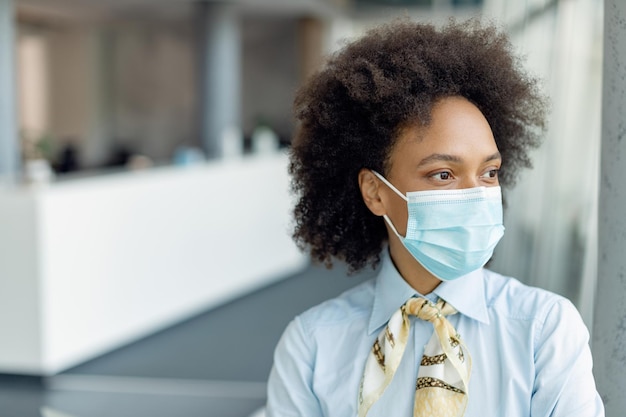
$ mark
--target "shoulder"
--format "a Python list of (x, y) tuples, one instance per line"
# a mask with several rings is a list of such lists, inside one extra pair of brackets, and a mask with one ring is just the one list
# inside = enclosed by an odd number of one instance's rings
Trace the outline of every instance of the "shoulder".
[(326, 301), (311, 308), (296, 317), (305, 331), (311, 331), (317, 327), (338, 326), (345, 325), (364, 318), (369, 318), (372, 309), (376, 283), (376, 279), (371, 279), (346, 291), (337, 297)]
[[(365, 338), (367, 326), (373, 306), (376, 279), (372, 279), (356, 286), (340, 295), (307, 310), (294, 318), (284, 331), (274, 353), (274, 363), (268, 383), (268, 409), (271, 415), (309, 415), (321, 416), (324, 412), (319, 408), (332, 397), (345, 396), (345, 389), (338, 394), (338, 385), (347, 381), (357, 381), (346, 385), (351, 397), (356, 398), (358, 388), (358, 379), (362, 371), (360, 366), (355, 367), (354, 363), (365, 362), (365, 358), (371, 347), (371, 341)], [(351, 407), (350, 403), (344, 404), (339, 401), (332, 402), (341, 409)], [(347, 414), (340, 411), (335, 411), (339, 414)]]
[[(546, 290), (526, 285), (513, 278), (504, 276), (491, 271), (485, 270), (485, 286), (487, 305), (491, 317), (495, 320), (503, 320), (509, 330), (518, 329), (527, 329), (530, 333), (534, 348), (536, 350), (547, 344), (554, 343), (558, 340), (566, 340), (573, 351), (583, 349), (588, 343), (589, 333), (578, 311), (571, 301), (564, 297)], [(558, 333), (561, 337), (555, 338)]]
[(328, 300), (309, 309), (295, 317), (288, 325), (283, 334), (275, 352), (275, 360), (291, 356), (305, 362), (315, 355), (316, 351), (325, 347), (327, 343), (336, 343), (338, 337), (342, 337), (351, 332), (357, 332), (365, 333), (366, 325), (372, 310), (375, 287), (375, 278), (356, 286), (335, 298)]
[(505, 276), (489, 270), (485, 270), (485, 296), (488, 310), (496, 310), (499, 315), (503, 315), (515, 319), (544, 321), (550, 311), (560, 306), (563, 313), (572, 312), (577, 312), (572, 303), (564, 297), (544, 289), (526, 285), (514, 278)]

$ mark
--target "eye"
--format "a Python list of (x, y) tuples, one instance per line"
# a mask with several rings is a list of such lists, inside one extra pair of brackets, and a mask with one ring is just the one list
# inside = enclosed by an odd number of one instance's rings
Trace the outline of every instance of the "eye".
[(493, 179), (498, 177), (499, 169), (490, 169), (483, 174), (482, 173), (481, 178)]
[(431, 175), (431, 178), (441, 181), (446, 181), (452, 179), (452, 175), (450, 172), (446, 171), (440, 171), (442, 172), (437, 172)]

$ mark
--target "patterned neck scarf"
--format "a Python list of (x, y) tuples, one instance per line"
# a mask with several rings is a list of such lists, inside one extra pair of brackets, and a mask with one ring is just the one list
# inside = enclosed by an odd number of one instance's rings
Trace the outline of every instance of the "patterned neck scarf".
[(422, 297), (413, 297), (394, 313), (385, 328), (378, 336), (367, 359), (359, 394), (358, 417), (365, 417), (371, 407), (381, 396), (393, 378), (406, 348), (410, 327), (409, 315), (414, 315), (433, 324), (434, 332), (425, 348), (418, 373), (414, 406), (414, 417), (461, 417), (465, 412), (468, 399), (468, 391), (471, 368), (471, 356), (454, 328), (445, 317), (457, 313), (456, 309), (441, 299), (435, 304)]

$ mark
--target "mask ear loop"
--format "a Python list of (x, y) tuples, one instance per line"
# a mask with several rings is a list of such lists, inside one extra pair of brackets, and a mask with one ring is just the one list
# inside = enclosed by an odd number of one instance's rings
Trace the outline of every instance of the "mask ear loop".
[(385, 214), (384, 213), (383, 217), (386, 222), (390, 227), (394, 233), (400, 240), (402, 243), (404, 238), (404, 237), (400, 235), (388, 216)]
[(384, 183), (393, 191), (399, 196), (408, 202), (408, 198), (402, 193), (392, 184), (383, 176), (377, 172), (373, 170), (370, 170), (374, 175)]
[[(404, 195), (394, 186), (385, 178), (380, 174), (374, 170), (370, 170), (374, 175), (384, 183), (393, 191), (399, 196), (408, 202), (408, 198)], [(403, 242), (404, 237), (400, 235), (388, 216), (384, 213), (383, 217), (386, 222), (392, 230), (397, 237)]]

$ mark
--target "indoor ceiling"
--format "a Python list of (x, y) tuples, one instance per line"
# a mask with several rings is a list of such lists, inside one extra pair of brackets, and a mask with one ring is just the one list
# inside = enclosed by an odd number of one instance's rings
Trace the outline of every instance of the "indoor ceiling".
[[(15, 0), (18, 12), (21, 16), (34, 17), (42, 17), (62, 19), (96, 19), (109, 18), (121, 16), (172, 17), (189, 14), (197, 0)], [(240, 9), (245, 13), (258, 14), (325, 15), (341, 12), (351, 0), (205, 0), (209, 3), (224, 4), (232, 4)]]

